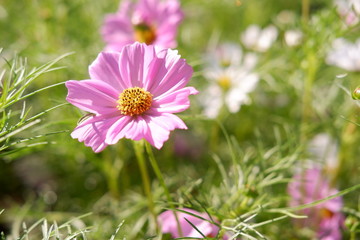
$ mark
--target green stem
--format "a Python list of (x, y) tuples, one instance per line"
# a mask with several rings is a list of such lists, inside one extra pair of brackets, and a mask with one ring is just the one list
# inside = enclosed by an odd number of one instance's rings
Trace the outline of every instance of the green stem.
[(307, 22), (309, 18), (310, 8), (310, 0), (302, 0), (302, 18), (304, 22)]
[(145, 146), (146, 150), (149, 157), (150, 163), (160, 183), (163, 188), (168, 201), (170, 202), (172, 201), (171, 198), (169, 191), (166, 185), (163, 177), (161, 172), (154, 155), (151, 148), (150, 144), (147, 142), (146, 141)]
[(307, 60), (306, 78), (305, 78), (303, 94), (302, 99), (302, 112), (301, 133), (301, 140), (303, 143), (307, 140), (307, 136), (310, 120), (311, 122), (312, 112), (312, 91), (313, 83), (316, 77), (316, 74), (318, 66), (318, 61), (315, 54), (311, 52), (312, 53), (308, 53)]
[[(151, 148), (150, 144), (147, 142), (146, 141), (145, 146), (146, 150), (149, 157), (150, 163), (162, 187), (164, 191), (167, 198), (168, 203), (172, 209), (175, 209), (175, 207), (172, 201), (172, 199), (169, 191), (166, 185), (160, 169), (158, 165), (154, 155)], [(182, 236), (182, 231), (180, 223), (178, 219), (177, 212), (174, 210), (173, 211), (177, 224), (177, 229), (180, 236)]]
[(356, 240), (356, 236), (355, 231), (356, 230), (350, 232), (350, 240)]
[(210, 149), (214, 152), (216, 152), (216, 149), (218, 145), (219, 132), (219, 128), (217, 124), (213, 124), (211, 128), (210, 141)]
[(119, 163), (119, 159), (115, 159), (114, 163), (112, 160), (113, 158), (109, 155), (107, 155), (107, 156), (103, 162), (103, 171), (105, 174), (107, 183), (110, 193), (114, 198), (119, 199), (120, 199), (120, 193), (118, 181), (119, 174), (122, 168), (121, 160)]
[(151, 185), (149, 175), (147, 171), (147, 170), (143, 149), (143, 141), (133, 141), (133, 145), (140, 170), (143, 183), (144, 191), (147, 197), (148, 201), (148, 206), (151, 213), (154, 219), (156, 226), (156, 231), (159, 232), (159, 227), (157, 219), (157, 216), (155, 212), (154, 202), (151, 190)]
[(358, 127), (354, 123), (357, 119), (357, 106), (352, 106), (348, 114), (349, 121), (346, 122), (342, 130), (340, 147), (338, 157), (338, 165), (332, 182), (335, 184), (340, 177), (341, 176), (346, 179), (349, 174), (346, 174), (352, 171), (357, 168), (354, 163), (353, 159), (357, 159), (357, 153), (356, 148), (359, 137), (357, 133)]

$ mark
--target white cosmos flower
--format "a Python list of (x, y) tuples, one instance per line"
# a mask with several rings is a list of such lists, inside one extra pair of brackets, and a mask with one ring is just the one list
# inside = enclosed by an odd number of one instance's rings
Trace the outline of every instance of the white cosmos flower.
[(360, 39), (359, 39), (354, 43), (349, 42), (342, 38), (341, 38), (334, 40), (334, 41), (332, 45), (332, 49), (328, 54), (326, 60), (327, 64), (334, 65), (349, 71), (360, 71)]
[(344, 18), (346, 24), (349, 25), (354, 25), (358, 23), (360, 19), (360, 0), (335, 0), (334, 2), (340, 15)]
[(207, 66), (204, 70), (204, 76), (209, 82), (208, 86), (199, 97), (204, 108), (204, 114), (210, 118), (216, 118), (222, 106), (225, 105), (231, 113), (235, 113), (239, 111), (242, 104), (249, 104), (251, 101), (248, 94), (254, 90), (259, 79), (258, 75), (252, 72), (257, 62), (257, 57), (254, 53), (243, 54), (239, 45), (227, 43), (219, 46), (214, 50), (206, 55)]
[(268, 50), (275, 41), (276, 40), (278, 35), (278, 31), (276, 27), (272, 25), (269, 26), (263, 29), (262, 29), (257, 25), (250, 25), (243, 33), (241, 36), (241, 39), (243, 43), (247, 48), (261, 52), (264, 52)]
[(285, 42), (289, 47), (293, 47), (298, 46), (301, 42), (303, 37), (303, 33), (299, 30), (293, 29), (294, 30), (289, 30), (285, 32), (284, 36)]
[[(205, 62), (212, 67), (219, 68), (223, 68), (231, 66), (237, 66), (241, 64), (242, 56), (242, 51), (240, 47), (236, 44), (234, 43), (224, 43), (218, 46), (210, 46), (210, 47), (205, 57)], [(216, 49), (211, 49), (211, 48), (215, 48)]]

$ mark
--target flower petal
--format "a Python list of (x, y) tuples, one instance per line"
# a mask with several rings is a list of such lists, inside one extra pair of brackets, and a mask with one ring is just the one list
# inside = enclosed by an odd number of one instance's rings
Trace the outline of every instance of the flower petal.
[(101, 29), (101, 33), (104, 40), (108, 44), (105, 49), (107, 51), (121, 51), (124, 46), (133, 42), (134, 42), (134, 31), (131, 23), (128, 17), (120, 16), (118, 12), (118, 14), (112, 14), (105, 17), (104, 23)]
[(246, 104), (250, 104), (251, 100), (248, 95), (242, 92), (239, 92), (233, 89), (229, 91), (225, 97), (225, 102), (228, 108), (231, 113), (235, 113), (239, 111), (242, 105)]
[(161, 112), (174, 113), (181, 112), (185, 110), (190, 106), (189, 95), (193, 95), (198, 93), (198, 92), (195, 88), (191, 87), (187, 87), (178, 90), (167, 95), (163, 97), (159, 97), (155, 99), (153, 99), (152, 107), (150, 111), (151, 112)]
[(64, 83), (68, 89), (68, 94), (66, 100), (77, 107), (85, 111), (97, 114), (105, 114), (118, 111), (116, 107), (117, 105), (118, 94), (117, 91), (106, 83), (101, 81), (91, 80), (87, 80), (77, 81), (71, 80)]
[[(153, 51), (153, 46), (146, 46), (146, 44), (137, 43), (133, 43), (135, 44), (125, 46), (121, 52), (120, 59), (120, 75), (123, 80), (124, 85), (128, 88), (133, 87), (138, 87), (143, 88), (144, 76), (143, 78), (144, 72), (144, 65), (149, 64), (146, 60), (148, 59), (146, 55), (148, 52), (151, 55), (151, 51)], [(152, 59), (152, 56), (149, 58)]]
[(166, 49), (156, 49), (158, 59), (156, 60), (156, 64), (152, 64), (148, 75), (146, 79), (148, 81), (146, 89), (153, 94), (155, 98), (163, 94), (178, 90), (186, 85), (190, 79), (192, 75), (193, 71), (192, 67), (186, 63), (185, 59), (181, 59), (176, 50)]
[(167, 31), (173, 33), (175, 39), (177, 27), (181, 22), (184, 16), (184, 15), (181, 9), (180, 2), (177, 0), (167, 0), (169, 1), (164, 1), (163, 4), (162, 11), (158, 11), (157, 19), (159, 31), (160, 32), (165, 34)]
[(109, 129), (109, 130), (106, 135), (106, 140), (105, 140), (107, 144), (114, 144), (118, 142), (121, 138), (125, 137), (125, 134), (131, 129), (133, 124), (132, 117), (126, 116), (123, 115), (123, 116), (116, 121)]
[(116, 52), (101, 52), (97, 57), (93, 63), (89, 66), (89, 72), (91, 79), (103, 81), (107, 83), (119, 92), (121, 92), (128, 87), (124, 85), (120, 75), (119, 68), (119, 62), (120, 54)]
[(159, 12), (161, 3), (159, 1), (149, 0), (139, 0), (134, 10), (133, 17), (136, 21), (135, 20), (136, 23), (141, 22), (151, 25), (154, 23), (158, 16), (158, 15), (161, 14), (160, 10)]
[(134, 124), (132, 125), (132, 129), (125, 134), (125, 137), (136, 141), (140, 140), (144, 138), (146, 139), (150, 131), (146, 121), (142, 116), (139, 116), (134, 119)]
[(199, 97), (200, 97), (200, 102), (204, 109), (204, 115), (212, 119), (216, 118), (219, 113), (222, 106), (223, 106), (223, 102), (222, 89), (216, 84), (210, 84), (208, 88), (203, 91)]
[(134, 42), (134, 34), (133, 25), (129, 16), (133, 10), (134, 4), (133, 2), (127, 0), (123, 0), (120, 5), (117, 14), (110, 14), (106, 15), (103, 26), (102, 25), (101, 32), (102, 36), (107, 45), (105, 48), (106, 51), (121, 51), (124, 45), (130, 44)]
[(119, 14), (110, 14), (105, 17), (105, 19), (104, 24), (101, 30), (102, 33), (105, 41), (110, 42), (116, 42), (116, 40), (120, 41), (125, 38), (128, 39), (129, 35), (133, 33), (132, 25), (130, 19), (122, 16), (119, 16)]
[(81, 142), (84, 142), (85, 145), (92, 148), (94, 152), (98, 153), (104, 149), (108, 144), (105, 141), (106, 134), (108, 130), (119, 117), (94, 116), (83, 123), (77, 126), (71, 134), (72, 138), (77, 139)]
[(158, 115), (154, 115), (148, 116), (150, 115), (145, 115), (143, 116), (147, 124), (149, 131), (144, 137), (149, 143), (158, 149), (162, 147), (164, 142), (168, 140), (170, 132), (171, 131), (177, 128), (180, 129), (187, 129), (187, 128), (184, 122), (179, 118), (175, 115), (167, 113), (162, 113)]
[[(162, 213), (158, 217), (158, 221), (161, 228), (161, 233), (170, 233), (172, 237), (178, 238), (181, 237), (202, 238), (204, 234), (206, 236), (211, 236), (215, 237), (219, 231), (219, 227), (203, 219), (211, 220), (207, 214), (198, 212), (194, 210), (186, 208), (182, 208), (181, 210), (186, 212), (176, 211), (177, 221), (172, 210), (168, 210)], [(181, 229), (182, 235), (178, 232), (178, 223)], [(226, 239), (225, 237), (222, 239)]]

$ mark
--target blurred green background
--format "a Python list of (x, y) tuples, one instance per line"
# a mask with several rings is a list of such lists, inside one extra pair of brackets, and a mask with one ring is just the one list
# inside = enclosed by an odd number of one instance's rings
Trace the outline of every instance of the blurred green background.
[[(254, 94), (253, 104), (243, 107), (239, 113), (225, 117), (222, 121), (227, 131), (239, 145), (239, 155), (254, 160), (263, 170), (270, 166), (272, 162), (261, 162), (262, 155), (277, 144), (278, 156), (296, 156), (303, 154), (306, 147), (300, 140), (302, 82), (307, 73), (303, 63), (311, 51), (319, 58), (319, 66), (313, 91), (315, 107), (306, 138), (310, 138), (318, 132), (327, 132), (340, 142), (348, 123), (351, 100), (341, 89), (331, 87), (337, 84), (344, 85), (346, 89), (351, 89), (358, 83), (356, 74), (350, 74), (343, 80), (334, 81), (336, 75), (345, 71), (326, 66), (323, 59), (325, 47), (329, 46), (329, 39), (337, 37), (339, 30), (331, 1), (321, 0), (311, 1), (310, 13), (317, 16), (319, 24), (301, 22), (301, 1), (277, 0), (181, 0), (186, 19), (179, 28), (178, 41), (178, 52), (195, 68), (195, 75), (189, 84), (201, 90), (207, 81), (201, 76), (203, 55), (207, 48), (209, 39), (215, 34), (220, 34), (220, 41), (232, 41), (240, 44), (240, 34), (251, 24), (258, 24), (263, 27), (273, 23), (279, 28), (280, 34), (271, 52), (262, 54), (258, 69), (262, 79)], [(13, 230), (15, 221), (33, 222), (43, 217), (60, 222), (90, 212), (95, 213), (89, 218), (84, 218), (85, 223), (96, 226), (92, 239), (109, 238), (123, 218), (131, 229), (135, 222), (140, 221), (146, 202), (143, 196), (140, 176), (130, 140), (123, 140), (98, 154), (69, 136), (83, 112), (70, 105), (66, 105), (46, 114), (41, 125), (23, 134), (26, 136), (60, 130), (68, 132), (46, 137), (48, 144), (15, 153), (5, 157), (0, 162), (0, 209), (6, 209), (0, 217), (0, 230), (8, 234)], [(74, 52), (56, 65), (66, 68), (45, 74), (35, 81), (28, 90), (30, 92), (42, 87), (69, 80), (88, 79), (88, 67), (104, 47), (99, 31), (105, 14), (117, 12), (119, 1), (62, 0), (0, 0), (0, 46), (3, 50), (2, 58), (12, 59), (16, 54), (27, 59), (29, 68), (41, 65), (65, 53)], [(217, 171), (217, 165), (212, 158), (213, 153), (219, 155), (225, 166), (231, 166), (230, 152), (225, 138), (216, 122), (203, 120), (197, 99), (193, 96), (191, 108), (181, 115), (188, 126), (188, 131), (177, 130), (171, 133), (171, 138), (160, 151), (154, 152), (170, 189), (176, 196), (178, 202), (188, 202), (187, 197), (181, 197), (186, 192), (196, 195), (196, 189), (209, 189), (213, 186), (219, 186), (222, 180)], [(33, 114), (65, 102), (67, 92), (65, 86), (61, 85), (32, 96), (27, 103)], [(303, 29), (306, 35), (306, 43), (301, 47), (284, 51), (283, 32), (293, 28)], [(357, 162), (353, 159), (346, 164), (338, 185), (345, 188), (360, 182)], [(286, 205), (286, 183), (266, 191), (279, 197), (279, 204)], [(294, 17), (282, 22), (278, 15), (286, 10), (292, 12)], [(155, 180), (153, 188), (157, 197), (163, 193)], [(351, 149), (348, 156), (354, 158), (359, 155), (359, 149)], [(282, 230), (279, 226), (268, 231), (275, 235)], [(334, 91), (334, 98), (326, 99), (330, 91)], [(359, 193), (354, 193), (345, 199), (357, 198)], [(353, 31), (346, 36), (353, 38), (357, 36)], [(277, 104), (282, 98), (286, 99), (285, 104)], [(284, 171), (284, 176), (290, 176), (290, 171)], [(6, 69), (5, 63), (1, 61), (0, 66)], [(200, 185), (195, 182), (202, 178)], [(192, 184), (197, 187), (190, 191)], [(292, 233), (283, 233), (290, 237)]]

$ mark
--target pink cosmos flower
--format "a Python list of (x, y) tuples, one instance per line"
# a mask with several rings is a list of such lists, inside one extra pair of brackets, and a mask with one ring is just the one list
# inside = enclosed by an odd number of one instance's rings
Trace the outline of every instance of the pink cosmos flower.
[[(182, 233), (182, 236), (178, 231), (178, 227), (176, 219), (173, 210), (168, 210), (162, 213), (158, 217), (158, 221), (161, 228), (161, 233), (170, 233), (173, 238), (185, 237), (189, 237), (203, 239), (203, 236), (210, 237), (216, 237), (219, 231), (219, 227), (215, 225), (210, 222), (211, 220), (207, 213), (201, 213), (191, 209), (183, 208), (179, 210), (181, 210), (189, 213), (187, 213), (176, 211), (176, 213)], [(225, 236), (223, 239), (227, 239)], [(195, 230), (194, 225), (196, 228)]]
[(158, 48), (139, 43), (125, 46), (121, 52), (101, 52), (89, 68), (90, 79), (79, 81), (70, 80), (65, 83), (68, 90), (67, 101), (84, 111), (90, 112), (92, 116), (79, 124), (72, 133), (71, 136), (91, 147), (94, 152), (100, 152), (108, 145), (117, 143), (122, 138), (137, 140), (144, 139), (155, 147), (160, 149), (169, 136), (169, 132), (177, 128), (182, 129), (188, 129), (183, 121), (172, 113), (182, 112), (190, 106), (188, 96), (199, 92), (193, 87), (185, 87), (192, 75), (193, 69), (186, 63), (185, 59), (181, 59), (176, 50)]
[(337, 8), (338, 12), (342, 18), (344, 20), (346, 25), (351, 26), (355, 25), (359, 22), (360, 18), (360, 1), (356, 0), (334, 0), (335, 5)]
[[(302, 227), (309, 227), (317, 232), (317, 237), (322, 240), (340, 240), (342, 237), (341, 230), (344, 225), (344, 217), (341, 211), (343, 204), (342, 197), (337, 197), (310, 208), (302, 210), (302, 214), (308, 215), (308, 218), (304, 220), (298, 220)], [(321, 170), (317, 168), (309, 169), (302, 173), (295, 175), (293, 181), (289, 184), (288, 191), (292, 198), (290, 202), (290, 206), (296, 206), (313, 202), (314, 201), (328, 197), (339, 192), (335, 189), (330, 187), (327, 179), (321, 174)]]
[(183, 14), (180, 8), (180, 4), (178, 0), (140, 0), (136, 3), (128, 0), (123, 0), (117, 13), (108, 15), (105, 17), (105, 21), (102, 27), (101, 32), (103, 38), (107, 45), (105, 50), (120, 51), (123, 46), (130, 44), (136, 41), (160, 46), (166, 48), (173, 48), (177, 46), (176, 38), (178, 25), (179, 25), (183, 18)]

